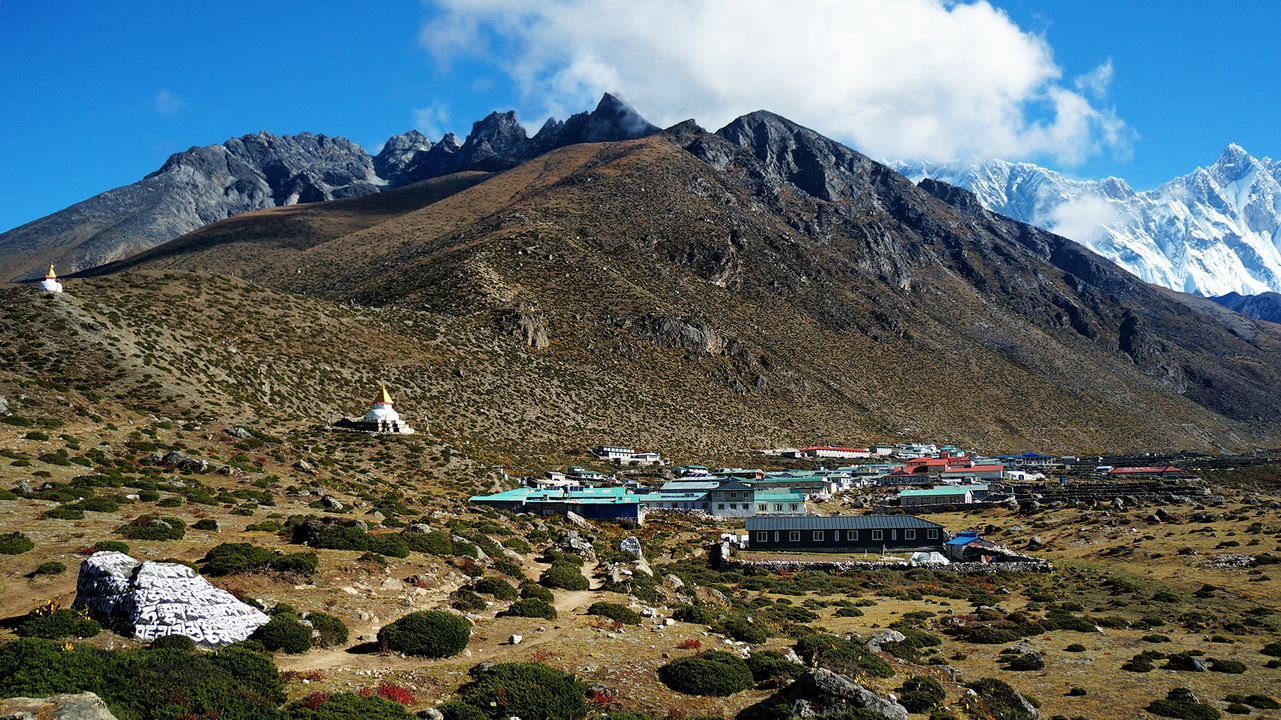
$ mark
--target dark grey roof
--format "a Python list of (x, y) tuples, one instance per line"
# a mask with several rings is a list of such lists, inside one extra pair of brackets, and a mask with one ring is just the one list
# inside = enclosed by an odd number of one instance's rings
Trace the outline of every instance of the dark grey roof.
[(836, 516), (828, 517), (812, 516), (790, 517), (753, 517), (746, 520), (747, 531), (800, 530), (847, 530), (925, 528), (942, 528), (941, 525), (910, 515), (872, 515), (870, 516)]

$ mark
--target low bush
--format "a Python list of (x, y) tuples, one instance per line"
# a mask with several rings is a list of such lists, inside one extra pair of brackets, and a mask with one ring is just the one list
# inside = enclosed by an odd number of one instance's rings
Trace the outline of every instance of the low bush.
[(507, 720), (511, 717), (518, 717), (522, 720), (575, 720), (585, 717), (588, 713), (586, 684), (573, 675), (539, 663), (500, 663), (481, 672), (475, 681), (459, 689), (458, 700), (441, 707), (448, 720)]
[(290, 612), (282, 612), (273, 616), (270, 621), (260, 627), (251, 635), (251, 639), (258, 640), (267, 651), (281, 651), (291, 654), (300, 654), (310, 649), (312, 645), (312, 628), (301, 622), (297, 615)]
[(96, 692), (117, 717), (144, 720), (169, 720), (180, 717), (274, 720), (280, 717), (277, 706), (285, 701), (284, 687), (272, 658), (236, 645), (214, 652), (194, 654), (181, 649), (153, 648), (108, 651), (86, 646), (76, 646), (69, 652), (60, 641), (24, 638), (0, 646), (0, 697), (44, 697), (61, 693)]
[(1281, 641), (1266, 644), (1260, 651), (1264, 655), (1275, 657), (1281, 657)]
[(66, 571), (66, 565), (58, 561), (48, 561), (39, 565), (33, 572), (34, 575), (59, 575)]
[(412, 720), (416, 716), (399, 703), (374, 694), (362, 695), (348, 692), (332, 693), (317, 692), (295, 701), (286, 706), (283, 714), (284, 720), (349, 720), (354, 717), (363, 720)]
[(804, 666), (788, 661), (779, 651), (760, 651), (751, 653), (745, 661), (752, 673), (754, 679), (759, 683), (780, 680), (797, 676), (805, 671)]
[(717, 629), (733, 640), (753, 644), (761, 644), (769, 641), (770, 631), (763, 624), (751, 621), (747, 617), (739, 615), (727, 615), (717, 624)]
[(331, 647), (342, 646), (347, 642), (349, 634), (348, 628), (342, 620), (336, 616), (321, 612), (310, 612), (305, 615), (305, 620), (309, 623), (319, 636), (312, 639), (318, 647)]
[(709, 625), (716, 622), (717, 618), (716, 614), (710, 610), (704, 607), (692, 605), (684, 605), (676, 608), (672, 616), (677, 621), (695, 624)]
[(546, 587), (563, 589), (573, 591), (582, 591), (590, 588), (590, 582), (582, 573), (578, 566), (564, 562), (554, 564), (541, 574), (538, 582)]
[(862, 617), (866, 614), (862, 610), (856, 607), (841, 607), (834, 613), (834, 617)]
[(589, 606), (587, 614), (609, 618), (626, 625), (638, 625), (641, 621), (641, 615), (637, 612), (621, 605), (613, 603), (598, 601)]
[(1237, 661), (1228, 659), (1210, 658), (1208, 661), (1208, 670), (1212, 672), (1218, 672), (1230, 674), (1242, 674), (1246, 672), (1247, 667), (1244, 663)]
[(1018, 642), (1023, 636), (1012, 630), (1003, 628), (983, 627), (963, 627), (957, 629), (953, 634), (962, 641), (974, 644), (1004, 644)]
[(93, 544), (92, 549), (96, 552), (117, 552), (127, 554), (130, 552), (130, 546), (122, 541), (110, 540), (103, 540)]
[(865, 675), (888, 678), (894, 676), (894, 670), (887, 662), (870, 651), (861, 643), (824, 633), (816, 633), (800, 638), (796, 646), (797, 654), (809, 665), (825, 667), (834, 671), (854, 675)]
[(179, 519), (162, 517), (151, 515), (143, 515), (117, 528), (116, 532), (129, 539), (138, 540), (157, 541), (180, 540), (185, 537), (185, 523)]
[(1150, 634), (1142, 636), (1141, 639), (1146, 642), (1153, 643), (1167, 643), (1173, 641), (1168, 636), (1161, 634)]
[(16, 634), (22, 637), (43, 638), (53, 640), (72, 638), (88, 638), (97, 635), (101, 630), (100, 624), (79, 611), (63, 608), (47, 614), (38, 609), (29, 612), (15, 630)]
[(35, 548), (35, 543), (21, 532), (10, 532), (12, 533), (0, 534), (0, 554), (13, 555), (29, 552)]
[(204, 518), (192, 524), (193, 529), (205, 531), (218, 531), (219, 527), (218, 522), (212, 518)]
[(216, 577), (234, 574), (258, 572), (265, 570), (271, 570), (309, 577), (317, 571), (319, 558), (315, 553), (307, 552), (278, 555), (270, 550), (247, 543), (223, 543), (209, 550), (201, 561), (204, 565), (202, 569), (203, 574)]
[(940, 683), (933, 678), (921, 676), (915, 676), (906, 680), (900, 688), (900, 697), (899, 702), (911, 713), (923, 713), (938, 707), (946, 698), (946, 694)]
[(1221, 716), (1218, 710), (1208, 705), (1192, 702), (1178, 700), (1158, 699), (1148, 704), (1145, 709), (1150, 713), (1164, 717), (1175, 718), (1183, 720), (1218, 720)]
[(521, 585), (520, 590), (520, 596), (523, 598), (530, 598), (539, 599), (549, 603), (554, 601), (555, 597), (553, 592), (549, 589), (536, 583), (526, 582)]
[(1078, 643), (1073, 643), (1065, 647), (1063, 651), (1070, 652), (1085, 652), (1087, 648), (1083, 645)]
[(1121, 666), (1121, 669), (1126, 671), (1143, 673), (1150, 672), (1155, 669), (1155, 661), (1167, 657), (1162, 653), (1151, 651), (1145, 651), (1136, 655)]
[(710, 650), (699, 656), (677, 658), (659, 669), (659, 678), (672, 690), (686, 694), (702, 696), (729, 696), (752, 687), (754, 680), (751, 669), (743, 660), (734, 655), (722, 651)]
[(537, 598), (523, 598), (513, 603), (505, 610), (496, 615), (503, 617), (518, 617), (541, 618), (552, 620), (557, 618), (557, 610), (553, 605)]
[(1015, 656), (1006, 662), (1005, 669), (1013, 671), (1027, 671), (1044, 669), (1045, 663), (1042, 657), (1037, 653), (1028, 653)]
[(277, 521), (271, 520), (265, 520), (260, 522), (251, 524), (246, 526), (245, 530), (251, 532), (255, 531), (259, 532), (278, 533), (284, 531), (284, 526)]
[(471, 623), (458, 615), (441, 611), (417, 611), (404, 616), (380, 629), (377, 636), (379, 643), (385, 643), (388, 649), (416, 656), (432, 658), (452, 657), (465, 649), (470, 639)]
[(478, 579), (472, 586), (475, 592), (480, 593), (487, 594), (501, 600), (514, 600), (518, 598), (519, 594), (516, 588), (506, 581), (496, 577), (489, 576)]
[(1026, 704), (1038, 708), (1040, 704), (1035, 698), (1019, 693), (1006, 683), (998, 679), (986, 678), (967, 684), (990, 709), (992, 717), (996, 720), (1010, 720), (1027, 717)]
[(156, 638), (149, 643), (148, 649), (157, 650), (177, 650), (188, 653), (193, 653), (198, 651), (196, 644), (191, 638), (178, 634), (172, 634), (170, 635), (164, 635)]

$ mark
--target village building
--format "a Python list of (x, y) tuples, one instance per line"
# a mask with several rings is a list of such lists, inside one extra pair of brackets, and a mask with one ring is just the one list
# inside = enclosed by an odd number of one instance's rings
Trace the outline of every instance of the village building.
[(866, 448), (855, 448), (824, 446), (813, 446), (800, 449), (800, 453), (808, 457), (813, 458), (856, 459), (868, 458), (871, 454), (870, 450)]
[(605, 488), (556, 489), (520, 488), (485, 496), (474, 496), (468, 499), (472, 503), (502, 510), (547, 516), (562, 515), (572, 512), (584, 518), (640, 524), (643, 519), (642, 506), (635, 494), (625, 487), (603, 487)]
[(55, 271), (55, 266), (51, 263), (45, 277), (39, 282), (37, 286), (40, 291), (52, 293), (59, 293), (63, 292), (63, 286), (57, 279)]
[(1133, 477), (1178, 477), (1182, 476), (1186, 473), (1178, 467), (1168, 466), (1117, 467), (1107, 472), (1107, 476), (1124, 478)]
[(905, 509), (938, 508), (950, 505), (961, 505), (973, 503), (973, 498), (970, 488), (963, 486), (949, 486), (924, 489), (908, 489), (900, 490), (897, 497), (899, 506)]
[(747, 520), (748, 548), (752, 550), (856, 553), (860, 552), (919, 551), (928, 552), (942, 549), (946, 537), (941, 525), (909, 515), (871, 515), (859, 516), (752, 517)]
[(591, 448), (591, 452), (598, 458), (615, 462), (620, 464), (635, 465), (662, 465), (661, 453), (645, 451), (636, 452), (633, 448), (618, 446), (599, 445)]

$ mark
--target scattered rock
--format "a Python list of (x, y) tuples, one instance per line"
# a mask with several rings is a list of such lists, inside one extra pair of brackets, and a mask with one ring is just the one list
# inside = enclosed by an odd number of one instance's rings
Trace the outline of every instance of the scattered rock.
[(319, 475), (319, 471), (308, 461), (301, 459), (294, 463), (293, 467), (298, 470), (312, 476)]
[(686, 583), (677, 576), (669, 573), (663, 576), (664, 583), (675, 590), (679, 590), (684, 588)]
[(417, 717), (427, 720), (444, 720), (444, 716), (442, 712), (435, 708), (428, 708), (418, 711)]
[(644, 557), (641, 545), (638, 539), (632, 535), (620, 542), (620, 550), (629, 553), (638, 560)]
[(516, 634), (509, 635), (508, 644), (512, 645), (516, 645), (521, 643), (524, 639), (522, 635)]
[(327, 508), (331, 510), (342, 510), (345, 508), (344, 504), (332, 496), (327, 495), (322, 497), (321, 502)]
[(431, 526), (425, 523), (414, 523), (407, 526), (403, 532), (419, 534), (426, 534), (432, 532)]
[(873, 652), (880, 652), (882, 643), (893, 642), (901, 642), (906, 640), (906, 636), (900, 632), (895, 630), (886, 630), (878, 633), (866, 642), (866, 647)]
[(116, 716), (110, 712), (100, 697), (91, 692), (74, 694), (64, 694), (41, 698), (14, 697), (0, 700), (0, 719), (7, 720), (117, 720)]
[(239, 426), (235, 426), (230, 428), (225, 429), (224, 432), (231, 436), (239, 439), (243, 439), (251, 437), (252, 433), (244, 427)]
[(791, 717), (796, 718), (807, 718), (851, 712), (860, 709), (865, 709), (882, 714), (891, 720), (910, 720), (906, 708), (896, 702), (880, 697), (848, 677), (823, 668), (817, 668), (804, 673), (789, 689), (792, 705)]

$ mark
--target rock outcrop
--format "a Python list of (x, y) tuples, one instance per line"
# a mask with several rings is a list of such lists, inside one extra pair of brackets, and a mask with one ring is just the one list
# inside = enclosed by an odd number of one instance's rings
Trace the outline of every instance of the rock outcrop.
[(860, 709), (864, 709), (879, 713), (892, 720), (910, 720), (907, 709), (896, 702), (881, 697), (844, 675), (822, 668), (817, 668), (805, 673), (789, 688), (788, 693), (792, 703), (790, 717), (795, 718), (816, 718), (847, 713)]
[(124, 553), (99, 551), (82, 563), (73, 608), (85, 610), (106, 627), (145, 641), (168, 635), (184, 635), (203, 648), (219, 648), (247, 638), (269, 619), (264, 613), (238, 600), (230, 593), (214, 586), (187, 566), (175, 563), (141, 562)]
[(41, 698), (15, 697), (0, 700), (0, 720), (118, 720), (99, 696), (91, 692), (72, 694), (64, 694)]

